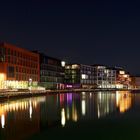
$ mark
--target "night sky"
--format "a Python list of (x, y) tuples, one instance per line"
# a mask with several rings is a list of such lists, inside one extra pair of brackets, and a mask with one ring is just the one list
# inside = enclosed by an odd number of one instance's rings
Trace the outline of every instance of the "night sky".
[(105, 0), (103, 1), (98, 0), (86, 1), (72, 1), (64, 0), (66, 1), (40, 0), (26, 0), (28, 1), (16, 0), (18, 1), (10, 0), (8, 1), (4, 0), (0, 2), (0, 40), (23, 47), (32, 50), (39, 50), (46, 53), (47, 55), (60, 58), (68, 62), (74, 62), (86, 64), (101, 64), (113, 66), (119, 66), (123, 67), (128, 70), (132, 74), (140, 74), (140, 7), (140, 3), (133, 1), (114, 0), (110, 1)]

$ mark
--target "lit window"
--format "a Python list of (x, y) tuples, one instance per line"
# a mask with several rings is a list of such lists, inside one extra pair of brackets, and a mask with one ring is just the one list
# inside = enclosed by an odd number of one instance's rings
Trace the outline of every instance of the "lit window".
[(76, 64), (74, 65), (72, 65), (72, 69), (77, 69), (78, 67), (78, 65)]
[(120, 74), (125, 74), (125, 71), (119, 71)]
[(88, 75), (84, 74), (82, 74), (81, 77), (83, 79), (88, 79)]
[(124, 77), (125, 78), (127, 78), (129, 76), (125, 74)]

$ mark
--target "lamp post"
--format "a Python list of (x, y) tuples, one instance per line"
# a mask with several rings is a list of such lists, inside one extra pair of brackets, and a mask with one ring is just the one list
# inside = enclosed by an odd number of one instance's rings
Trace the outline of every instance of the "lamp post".
[(32, 82), (32, 79), (30, 77), (29, 80), (29, 89), (31, 93)]
[(61, 66), (64, 67), (65, 67), (66, 63), (65, 61), (61, 61)]

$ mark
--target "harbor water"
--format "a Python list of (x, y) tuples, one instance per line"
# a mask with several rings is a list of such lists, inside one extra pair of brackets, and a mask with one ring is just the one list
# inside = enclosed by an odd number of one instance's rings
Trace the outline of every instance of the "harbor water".
[(140, 94), (138, 93), (135, 94), (128, 91), (111, 91), (107, 92), (100, 91), (102, 92), (90, 92), (68, 93), (63, 93), (47, 94), (43, 96), (34, 97), (18, 99), (12, 99), (1, 101), (0, 106), (0, 140), (23, 140), (46, 139), (50, 140), (55, 139), (91, 139), (91, 138), (96, 140), (105, 139), (109, 140), (140, 139)]

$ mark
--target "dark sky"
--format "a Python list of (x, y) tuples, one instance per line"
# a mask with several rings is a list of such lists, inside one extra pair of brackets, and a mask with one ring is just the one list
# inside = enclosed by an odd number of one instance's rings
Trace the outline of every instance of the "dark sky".
[(140, 8), (140, 4), (136, 1), (131, 0), (131, 1), (116, 0), (108, 1), (106, 0), (102, 1), (98, 0), (86, 1), (77, 1), (67, 0), (63, 1), (57, 0), (58, 1), (48, 0), (16, 0), (18, 1), (10, 0), (8, 1), (4, 0), (0, 2), (0, 40), (20, 46), (24, 48), (29, 48), (33, 50), (39, 50), (45, 52), (50, 56), (57, 57), (62, 59), (68, 62), (75, 62), (87, 64), (94, 64), (96, 63), (114, 66), (121, 66), (128, 70), (132, 74), (140, 74)]

